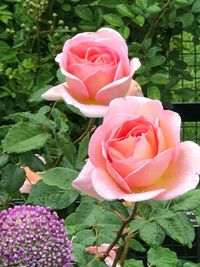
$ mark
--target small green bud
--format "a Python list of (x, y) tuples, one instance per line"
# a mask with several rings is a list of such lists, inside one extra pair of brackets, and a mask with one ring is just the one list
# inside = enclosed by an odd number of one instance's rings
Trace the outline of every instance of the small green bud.
[(30, 28), (29, 27), (25, 27), (25, 31), (28, 32), (30, 31)]
[(59, 15), (57, 13), (53, 13), (52, 15), (53, 17), (57, 17)]
[(48, 24), (50, 25), (54, 23), (53, 22), (52, 20), (48, 20)]

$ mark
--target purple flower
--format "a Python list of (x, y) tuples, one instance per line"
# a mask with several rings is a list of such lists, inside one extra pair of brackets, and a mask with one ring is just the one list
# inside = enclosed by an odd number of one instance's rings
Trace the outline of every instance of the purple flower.
[(64, 227), (64, 221), (59, 219), (56, 212), (51, 213), (50, 209), (38, 206), (27, 206), (23, 205), (21, 206), (16, 206), (0, 212), (0, 266), (37, 267), (49, 266), (54, 267), (68, 267), (72, 266), (73, 258), (71, 255), (72, 250), (72, 246)]

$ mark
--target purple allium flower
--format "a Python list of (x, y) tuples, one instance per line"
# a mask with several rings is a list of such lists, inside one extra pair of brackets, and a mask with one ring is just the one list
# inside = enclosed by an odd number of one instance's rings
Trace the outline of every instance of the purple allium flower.
[(64, 221), (59, 219), (56, 212), (51, 213), (49, 209), (38, 206), (27, 206), (23, 205), (21, 206), (16, 206), (0, 212), (0, 266), (37, 267), (49, 266), (54, 267), (68, 267), (72, 266), (73, 258), (71, 255), (72, 250), (72, 246), (64, 227)]

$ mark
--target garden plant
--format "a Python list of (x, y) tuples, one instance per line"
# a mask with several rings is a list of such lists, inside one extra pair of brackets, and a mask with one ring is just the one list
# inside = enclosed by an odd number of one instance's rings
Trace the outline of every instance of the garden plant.
[[(165, 246), (165, 238), (169, 237), (183, 246), (192, 247), (195, 236), (195, 230), (186, 212), (191, 211), (195, 216), (196, 224), (200, 225), (200, 191), (198, 187), (200, 170), (200, 148), (198, 144), (189, 140), (181, 140), (181, 117), (171, 109), (173, 101), (199, 101), (199, 95), (192, 87), (194, 74), (190, 67), (191, 58), (186, 62), (182, 55), (184, 49), (188, 49), (182, 40), (185, 35), (195, 47), (199, 47), (200, 27), (200, 0), (170, 0), (166, 1), (136, 0), (69, 0), (2, 0), (0, 4), (0, 135), (1, 139), (0, 150), (0, 266), (32, 266), (129, 267), (155, 266), (160, 267), (193, 267), (199, 264), (180, 257), (171, 249)], [(196, 78), (195, 85), (200, 84)], [(197, 67), (200, 62), (195, 62)]]

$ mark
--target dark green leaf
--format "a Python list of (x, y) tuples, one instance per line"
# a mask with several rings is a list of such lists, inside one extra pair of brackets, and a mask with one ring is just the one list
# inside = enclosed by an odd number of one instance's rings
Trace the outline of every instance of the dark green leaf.
[(63, 75), (60, 69), (58, 69), (56, 73), (57, 78), (59, 82), (60, 83), (64, 83), (66, 80), (65, 76)]
[(144, 242), (150, 246), (155, 247), (156, 247), (162, 244), (164, 240), (165, 236), (165, 234), (164, 232), (159, 225), (154, 222), (150, 223), (147, 223), (143, 225), (140, 229), (140, 237)]
[(169, 218), (170, 219), (158, 218), (156, 220), (157, 222), (162, 228), (166, 233), (169, 236), (176, 241), (177, 241), (182, 244), (191, 247), (192, 245), (192, 243), (195, 237), (195, 234), (194, 229), (188, 218), (185, 214), (177, 213), (176, 216)]
[(144, 267), (143, 261), (142, 260), (128, 259), (130, 260), (126, 260), (125, 263), (125, 267)]
[(141, 252), (145, 252), (146, 250), (144, 246), (138, 241), (136, 239), (132, 239), (129, 243), (130, 248), (131, 248), (135, 251)]
[(20, 166), (24, 166), (24, 167), (28, 166), (31, 170), (37, 172), (46, 170), (45, 169), (45, 165), (43, 161), (39, 158), (40, 156), (39, 157), (34, 154), (33, 152), (29, 151), (30, 152), (26, 152), (20, 155), (20, 160), (19, 164)]
[(15, 125), (11, 128), (10, 129), (7, 134), (4, 141), (4, 151), (10, 153), (20, 153), (43, 147), (47, 140), (49, 136), (49, 134), (44, 131), (40, 126), (28, 123), (23, 123), (23, 122)]
[(176, 253), (172, 251), (167, 248), (158, 247), (156, 248), (150, 248), (150, 250), (148, 252), (148, 262), (152, 265), (150, 266), (161, 267), (177, 267), (177, 264), (179, 260), (177, 258)]
[(51, 186), (56, 186), (61, 189), (70, 189), (72, 188), (71, 184), (74, 179), (78, 176), (78, 172), (74, 170), (66, 168), (61, 167), (57, 167), (49, 170), (46, 172), (40, 173), (40, 177), (41, 176), (44, 183)]
[(92, 21), (93, 19), (93, 15), (91, 11), (88, 7), (84, 6), (79, 6), (75, 8), (75, 13), (76, 15), (84, 20), (88, 21)]
[(17, 166), (16, 165), (8, 164), (3, 170), (2, 178), (1, 183), (2, 183), (2, 187), (5, 188), (8, 193), (16, 192), (23, 184), (26, 176), (25, 171)]
[(89, 138), (89, 134), (87, 134), (81, 141), (79, 146), (78, 153), (76, 161), (76, 166), (79, 167), (81, 166), (82, 168), (83, 163), (85, 160), (88, 154), (88, 148)]
[(120, 4), (116, 6), (117, 11), (123, 16), (132, 17), (133, 15), (134, 14), (130, 12), (130, 6), (127, 4)]
[(181, 211), (194, 210), (196, 208), (200, 205), (200, 189), (195, 189), (175, 199), (171, 202), (170, 209), (172, 209), (174, 211)]
[(9, 156), (5, 154), (1, 154), (3, 155), (0, 155), (0, 168), (4, 167), (8, 162), (9, 158)]
[(55, 186), (51, 186), (44, 184), (41, 180), (34, 185), (31, 191), (27, 200), (27, 204), (39, 205), (47, 207), (49, 207), (52, 209), (63, 209), (67, 207), (75, 201), (79, 194), (76, 191), (72, 190), (63, 190)]
[(107, 14), (103, 15), (104, 20), (108, 23), (113, 26), (120, 27), (124, 26), (124, 23), (121, 17), (115, 14)]

